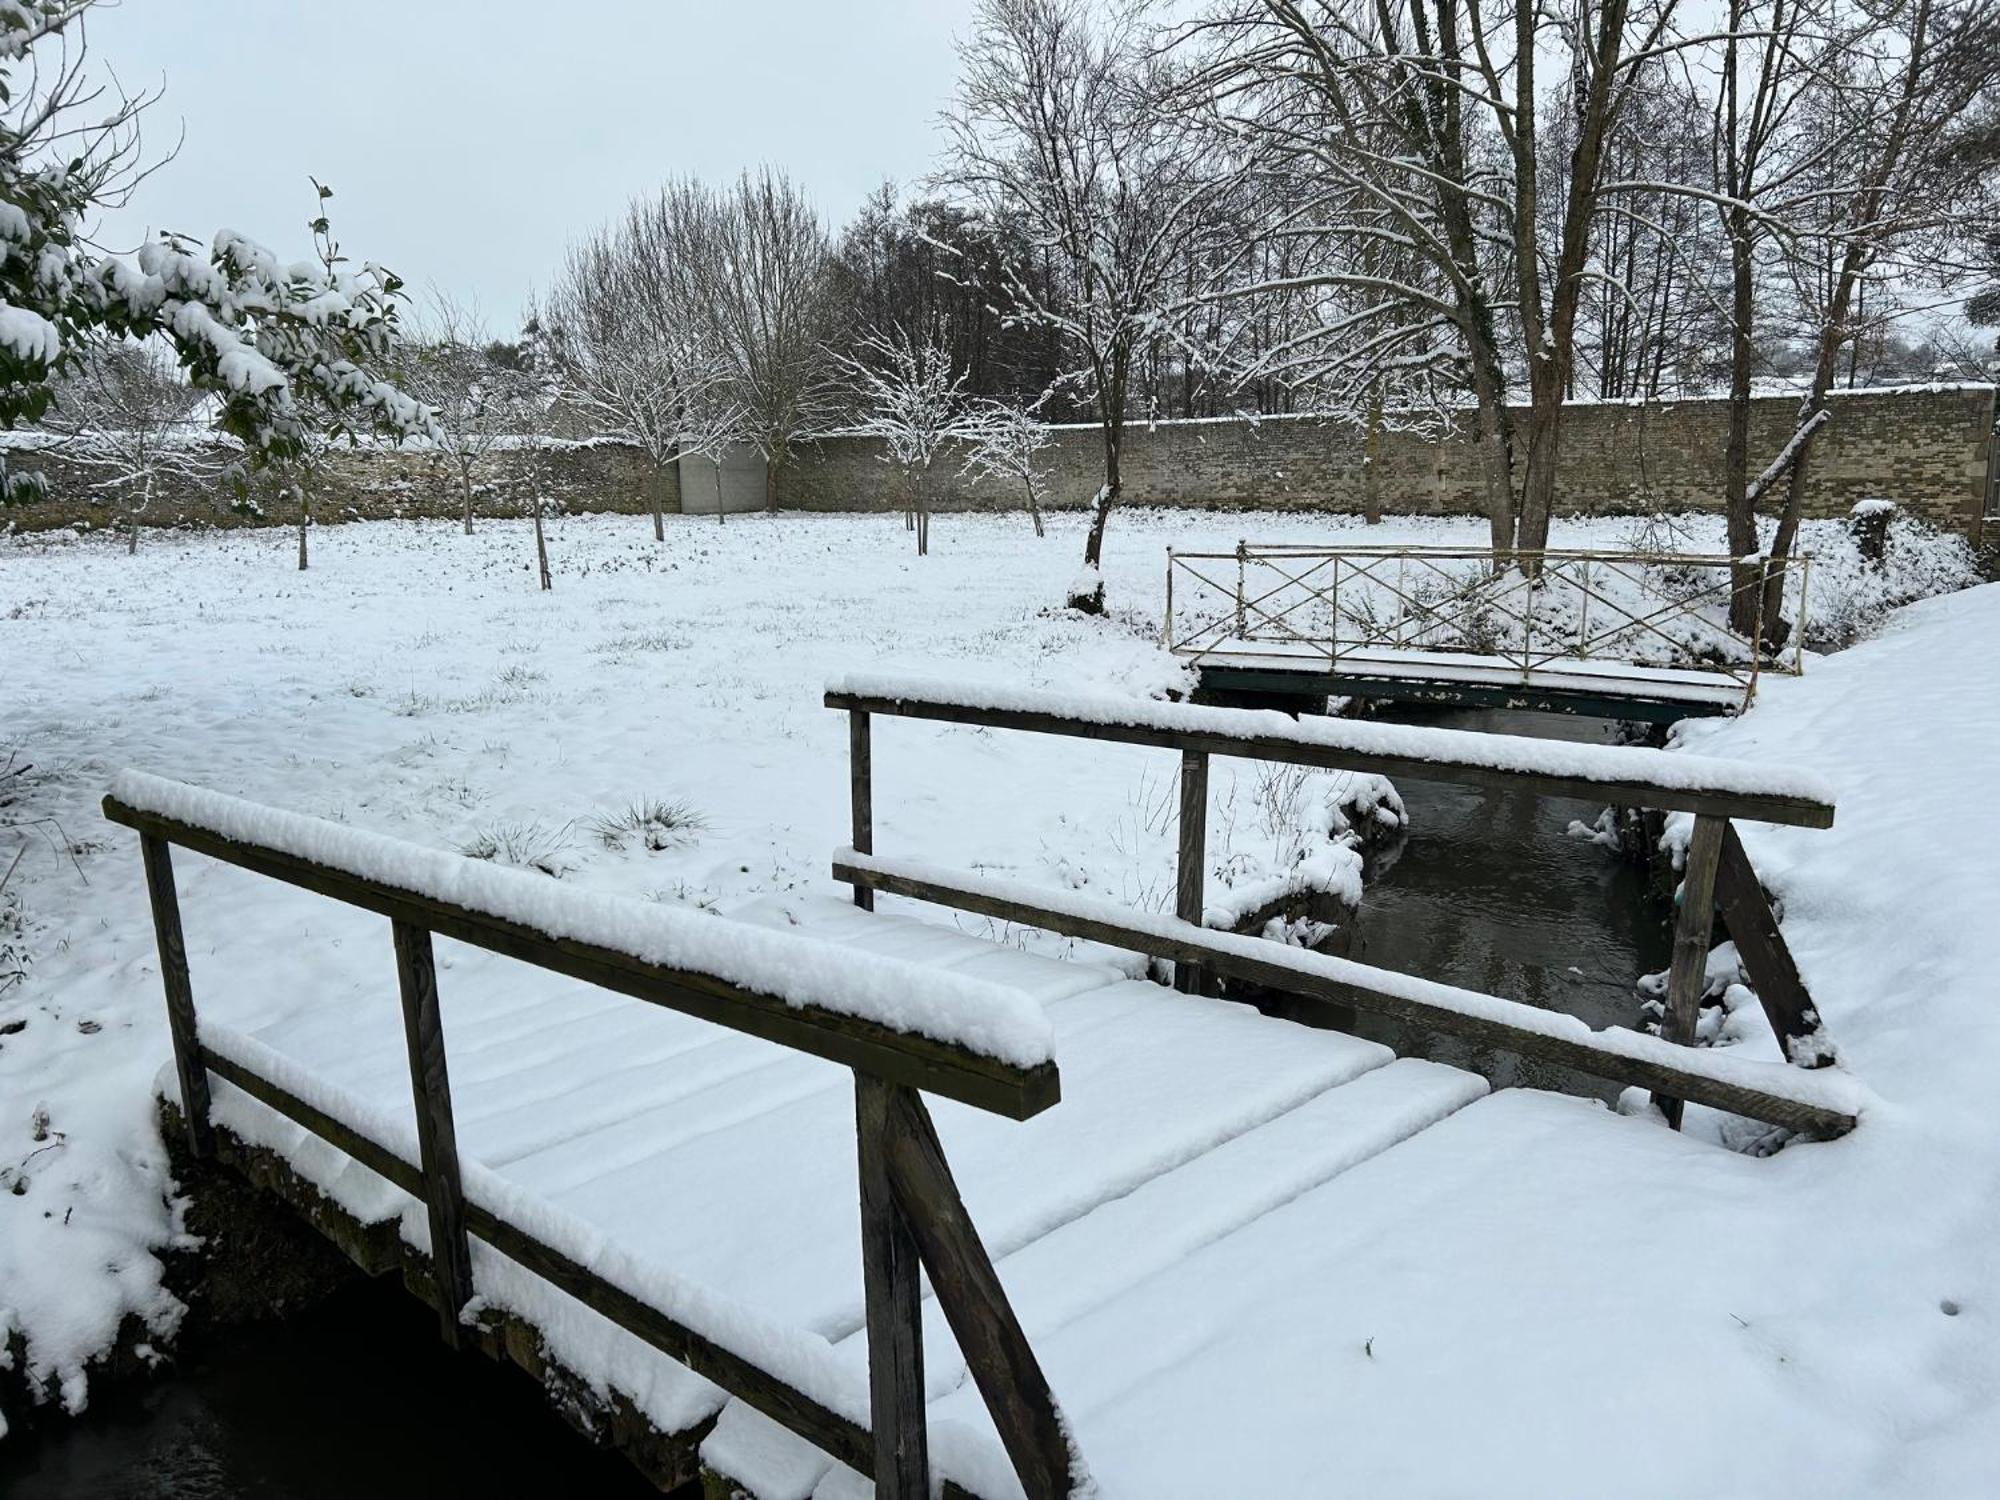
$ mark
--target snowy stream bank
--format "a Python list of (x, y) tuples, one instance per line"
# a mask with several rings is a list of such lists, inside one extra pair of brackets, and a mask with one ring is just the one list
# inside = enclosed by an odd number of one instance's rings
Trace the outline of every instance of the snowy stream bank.
[[(289, 572), (282, 537), (255, 534), (154, 540), (132, 561), (103, 541), (0, 545), (0, 618), (15, 703), (1, 751), (32, 762), (6, 815), (28, 847), (13, 885), (27, 976), (0, 995), (0, 1164), (20, 1190), (0, 1193), (0, 1321), (35, 1382), (73, 1409), (90, 1399), (84, 1368), (129, 1314), (169, 1334), (179, 1314), (153, 1252), (183, 1238), (148, 1097), (166, 1042), (135, 849), (92, 810), (112, 770), (129, 764), (438, 847), (478, 848), (589, 888), (723, 911), (770, 894), (826, 888), (826, 852), (845, 839), (844, 726), (818, 706), (818, 684), (841, 670), (1011, 673), (1030, 686), (1148, 694), (1176, 677), (1147, 639), (1164, 544), (1230, 545), (1246, 527), (1300, 541), (1362, 534), (1339, 520), (1131, 514), (1116, 519), (1105, 566), (1112, 619), (1090, 622), (1047, 608), (1072, 573), (1077, 529), (1059, 517), (1042, 543), (1013, 517), (939, 518), (930, 559), (913, 559), (896, 517), (680, 522), (660, 549), (627, 517), (558, 522), (556, 593), (537, 594), (522, 528), (381, 525), (329, 529), (306, 576)], [(1749, 1318), (1785, 1355), (1767, 1375), (1732, 1363), (1729, 1396), (1751, 1413), (1808, 1379), (1814, 1398), (1794, 1418), (1849, 1465), (1852, 1493), (1969, 1494), (2000, 1465), (1981, 1432), (2000, 1386), (1991, 1322), (2000, 1286), (1976, 1247), (2000, 1235), (1991, 1078), (2000, 1056), (1990, 1005), (1999, 831), (1985, 787), (2000, 719), (1989, 644), (2000, 634), (2000, 591), (1989, 588), (1911, 608), (1886, 635), (1767, 687), (1743, 721), (1688, 727), (1689, 749), (1811, 768), (1835, 784), (1842, 812), (1833, 832), (1745, 830), (1759, 872), (1787, 899), (1787, 932), (1849, 1064), (1885, 1101), (1853, 1139), (1763, 1163), (1757, 1197), (1719, 1203), (1696, 1181), (1633, 1184), (1634, 1208), (1709, 1236), (1683, 1258), (1673, 1229), (1660, 1262), (1699, 1266), (1717, 1242), (1742, 1247), (1730, 1276)], [(1172, 890), (1172, 824), (1149, 811), (1164, 774), (1155, 753), (927, 725), (896, 725), (877, 736), (878, 847), (1163, 909)], [(275, 890), (216, 909), (228, 887), (193, 869), (183, 880), (200, 1004), (247, 1029), (387, 983), (387, 935), (331, 919), (311, 897)], [(1398, 524), (1366, 532), (1367, 540), (1476, 540), (1472, 523)], [(1499, 1351), (1568, 1333), (1503, 1319), (1477, 1336)], [(1556, 1406), (1584, 1397), (1559, 1364), (1535, 1365), (1536, 1391)], [(1622, 542), (1626, 522), (1568, 525), (1565, 543)], [(1679, 1478), (1692, 1485), (1729, 1472), (1691, 1454)], [(230, 965), (203, 964), (228, 928)], [(1699, 1371), (1655, 1372), (1682, 1389)]]

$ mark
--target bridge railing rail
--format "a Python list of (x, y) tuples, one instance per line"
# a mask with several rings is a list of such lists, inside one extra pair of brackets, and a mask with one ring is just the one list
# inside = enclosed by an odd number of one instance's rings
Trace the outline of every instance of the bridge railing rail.
[[(1395, 653), (1470, 656), (1511, 668), (1524, 681), (1537, 671), (1588, 662), (1700, 671), (1753, 689), (1760, 672), (1801, 672), (1811, 561), (1611, 549), (1552, 549), (1503, 557), (1490, 549), (1441, 546), (1325, 546), (1240, 542), (1231, 552), (1168, 549), (1163, 641), (1177, 655), (1322, 659), (1329, 672), (1363, 671)], [(1759, 630), (1747, 641), (1729, 628), (1730, 605), (1738, 597), (1761, 601), (1768, 581), (1782, 575), (1795, 622), (1783, 649), (1769, 649)]]
[[(1629, 1085), (1648, 1086), (1676, 1127), (1688, 1099), (1778, 1125), (1833, 1136), (1855, 1124), (1841, 1093), (1800, 1075), (1834, 1061), (1833, 1050), (1732, 821), (1745, 819), (1808, 827), (1831, 827), (1835, 807), (1816, 779), (1756, 765), (1636, 747), (1586, 746), (1514, 736), (1326, 718), (1293, 720), (1280, 713), (1028, 690), (992, 691), (890, 676), (856, 675), (830, 682), (823, 702), (849, 715), (852, 843), (835, 857), (833, 876), (853, 886), (855, 903), (870, 910), (878, 890), (1126, 948), (1173, 962), (1176, 989), (1205, 992), (1216, 975), (1380, 1013)], [(1531, 1006), (1203, 927), (1209, 764), (1218, 755), (1512, 790), (1693, 814), (1660, 1036), (1591, 1031), (1579, 1022)], [(968, 877), (875, 854), (872, 719), (909, 718), (1172, 749), (1181, 755), (1175, 916), (1170, 920), (1033, 887)], [(1717, 907), (1789, 1066), (1742, 1061), (1693, 1047)]]
[[(349, 1155), (426, 1206), (431, 1244), (428, 1271), (445, 1341), (458, 1348), (474, 1286), (469, 1240), (475, 1238), (874, 1481), (878, 1496), (925, 1500), (933, 1493), (925, 1421), (921, 1279), (926, 1272), (1026, 1494), (1036, 1500), (1070, 1495), (1082, 1468), (1053, 1395), (967, 1212), (922, 1095), (925, 1090), (1009, 1118), (1026, 1119), (1059, 1102), (1059, 1076), (1053, 1059), (1024, 1062), (1000, 1049), (910, 1032), (826, 997), (767, 991), (710, 972), (653, 962), (629, 943), (553, 932), (522, 916), (540, 900), (541, 879), (523, 875), (522, 900), (445, 899), (434, 884), (383, 872), (454, 859), (504, 883), (516, 873), (147, 776), (125, 773), (102, 803), (106, 818), (138, 831), (156, 937), (188, 1149), (199, 1159), (217, 1154), (210, 1079), (219, 1078)], [(464, 1189), (432, 946), (433, 933), (850, 1067), (854, 1077), (868, 1372), (867, 1393), (849, 1393), (825, 1350), (800, 1351), (787, 1328), (746, 1344), (736, 1320), (717, 1327), (653, 1305)], [(176, 846), (389, 918), (398, 977), (419, 1147), (417, 1160), (320, 1102), (273, 1053), (263, 1073), (247, 1062), (269, 1052), (218, 1027), (207, 1041), (197, 1015), (171, 853)], [(676, 915), (644, 903), (619, 901), (625, 924), (672, 921)], [(843, 953), (859, 969), (884, 961)]]

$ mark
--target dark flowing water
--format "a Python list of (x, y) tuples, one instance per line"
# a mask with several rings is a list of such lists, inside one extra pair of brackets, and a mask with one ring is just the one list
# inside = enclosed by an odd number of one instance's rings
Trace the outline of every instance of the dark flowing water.
[[(1367, 963), (1575, 1015), (1594, 1027), (1636, 1026), (1641, 1018), (1638, 977), (1667, 967), (1670, 956), (1669, 910), (1642, 869), (1615, 851), (1566, 834), (1571, 821), (1594, 822), (1604, 805), (1400, 778), (1395, 781), (1410, 816), (1410, 833), (1401, 846), (1376, 863), (1350, 931), (1346, 956)], [(1487, 1051), (1456, 1038), (1413, 1035), (1392, 1021), (1363, 1013), (1342, 1027), (1389, 1043), (1404, 1053), (1475, 1068), (1502, 1085), (1526, 1085), (1615, 1098), (1618, 1087), (1555, 1066)], [(1613, 741), (1617, 726), (1600, 720), (1502, 710), (1397, 714), (1403, 721), (1595, 743)]]
[(392, 1281), (351, 1285), (308, 1312), (280, 1322), (218, 1332), (187, 1341), (169, 1376), (97, 1392), (81, 1419), (49, 1421), (0, 1441), (0, 1495), (11, 1500), (408, 1500), (477, 1496), (658, 1497), (620, 1456), (592, 1448), (560, 1420), (531, 1381), (475, 1352), (452, 1354), (439, 1340), (435, 1315)]
[[(12, 1500), (332, 1500), (479, 1495), (655, 1495), (619, 1457), (589, 1448), (553, 1414), (530, 1382), (474, 1353), (454, 1355), (438, 1341), (433, 1315), (393, 1283), (357, 1285), (292, 1320), (191, 1339), (168, 1378), (101, 1393), (80, 1421), (55, 1421), (0, 1442), (0, 1496)], [(1566, 835), (1571, 820), (1594, 821), (1600, 805), (1399, 779), (1412, 824), (1409, 838), (1374, 869), (1346, 951), (1357, 960), (1571, 1013), (1596, 1026), (1638, 1024), (1637, 976), (1668, 964), (1666, 912), (1642, 871), (1609, 850)], [(1361, 1014), (1347, 1027), (1416, 1055), (1475, 1067), (1500, 1082), (1612, 1095), (1616, 1089), (1548, 1065), (1487, 1054), (1455, 1040), (1407, 1037), (1391, 1022)], [(1549, 715), (1459, 711), (1422, 715), (1422, 722), (1571, 739), (1610, 740), (1613, 725)]]

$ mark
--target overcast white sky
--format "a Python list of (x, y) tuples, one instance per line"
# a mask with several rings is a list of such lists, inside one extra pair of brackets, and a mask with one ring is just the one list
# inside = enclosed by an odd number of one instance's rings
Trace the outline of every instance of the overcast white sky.
[(952, 39), (966, 28), (971, 0), (343, 0), (337, 6), (293, 0), (129, 0), (91, 13), (88, 33), (95, 60), (115, 68), (129, 90), (165, 82), (166, 99), (147, 116), (149, 142), (157, 153), (185, 126), (182, 150), (105, 229), (107, 244), (128, 249), (150, 229), (173, 228), (203, 239), (224, 225), (255, 236), (289, 259), (307, 253), (312, 174), (334, 187), (334, 228), (349, 254), (386, 263), (418, 290), (431, 281), (476, 296), (495, 334), (512, 333), (530, 290), (546, 282), (568, 238), (617, 212), (629, 197), (679, 173), (719, 180), (766, 161), (790, 171), (836, 228), (886, 175), (906, 184), (929, 169), (937, 144), (935, 121), (956, 76)]

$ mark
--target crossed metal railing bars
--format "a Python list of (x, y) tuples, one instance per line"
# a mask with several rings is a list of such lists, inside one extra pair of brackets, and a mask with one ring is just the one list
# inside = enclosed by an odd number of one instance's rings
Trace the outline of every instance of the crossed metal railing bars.
[(1802, 671), (1800, 648), (1766, 650), (1760, 629), (1748, 642), (1728, 628), (1729, 605), (1739, 592), (1760, 600), (1774, 577), (1786, 580), (1797, 624), (1788, 639), (1802, 640), (1810, 561), (1625, 550), (1546, 550), (1507, 557), (1490, 549), (1433, 546), (1330, 547), (1245, 542), (1228, 553), (1169, 550), (1163, 642), (1171, 652), (1198, 659), (1211, 655), (1323, 660), (1329, 671), (1379, 667), (1389, 653), (1446, 653), (1486, 658), (1528, 680), (1537, 671), (1583, 661), (1710, 672), (1753, 690), (1760, 671)]

